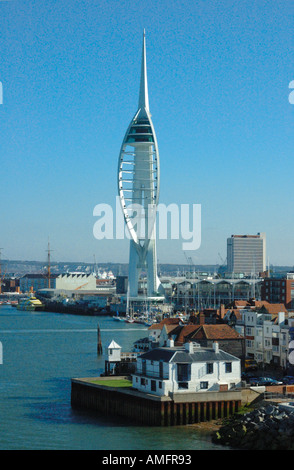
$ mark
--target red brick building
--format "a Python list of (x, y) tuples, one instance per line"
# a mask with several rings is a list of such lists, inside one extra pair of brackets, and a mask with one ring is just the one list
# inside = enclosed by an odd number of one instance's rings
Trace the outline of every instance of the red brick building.
[(261, 290), (261, 299), (271, 303), (284, 304), (287, 310), (294, 309), (294, 279), (290, 279), (282, 278), (283, 279), (275, 278), (265, 278)]

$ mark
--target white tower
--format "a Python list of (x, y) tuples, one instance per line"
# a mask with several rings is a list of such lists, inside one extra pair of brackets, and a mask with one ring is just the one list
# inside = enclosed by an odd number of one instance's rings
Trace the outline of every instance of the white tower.
[[(147, 82), (146, 51), (145, 32), (144, 30), (143, 39), (141, 74), (138, 109), (133, 118), (126, 132), (120, 151), (118, 167), (118, 188), (120, 200), (124, 216), (131, 237), (130, 244), (128, 301), (135, 301), (164, 300), (163, 289), (157, 275), (156, 239), (156, 211), (159, 194), (159, 155), (157, 141), (149, 109), (148, 87)], [(138, 288), (141, 271), (146, 272), (147, 282), (147, 288), (143, 295), (139, 295)]]

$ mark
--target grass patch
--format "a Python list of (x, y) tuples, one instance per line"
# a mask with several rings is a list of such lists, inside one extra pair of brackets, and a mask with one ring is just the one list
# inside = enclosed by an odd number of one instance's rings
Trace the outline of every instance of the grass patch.
[(94, 384), (101, 385), (111, 387), (116, 387), (120, 388), (125, 387), (132, 387), (132, 381), (125, 379), (115, 379), (101, 380), (97, 379), (90, 382)]

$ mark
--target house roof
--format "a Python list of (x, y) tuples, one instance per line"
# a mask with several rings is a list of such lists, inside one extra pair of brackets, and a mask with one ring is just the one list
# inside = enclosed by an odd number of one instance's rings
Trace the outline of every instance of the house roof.
[(173, 329), (172, 331), (172, 335), (175, 336), (175, 341), (178, 343), (182, 343), (182, 345), (185, 341), (185, 338), (195, 331), (199, 328), (199, 325), (191, 324), (193, 325), (180, 325)]
[(114, 340), (112, 340), (108, 347), (108, 349), (121, 349), (121, 346), (117, 344)]
[(198, 325), (197, 329), (193, 331), (189, 334), (184, 337), (187, 339), (192, 339), (199, 340), (201, 339), (214, 340), (242, 339), (244, 337), (238, 333), (238, 332), (226, 324), (206, 324), (202, 325)]
[(280, 312), (287, 312), (287, 309), (286, 309), (284, 304), (279, 303), (273, 304), (266, 302), (260, 302), (263, 304), (259, 307), (259, 311), (261, 311), (261, 312), (266, 310), (269, 314), (276, 314)]
[(160, 323), (156, 323), (152, 325), (147, 329), (151, 330), (154, 329), (158, 329), (163, 330), (161, 329), (165, 326), (172, 326), (174, 327), (178, 325), (180, 321), (180, 319), (178, 318), (164, 318)]
[(196, 362), (219, 361), (239, 361), (238, 358), (224, 351), (220, 350), (219, 349), (217, 353), (213, 348), (196, 348), (193, 353), (189, 353), (184, 347), (163, 347), (154, 349), (140, 355), (139, 358), (149, 360), (177, 363), (192, 363)]
[(174, 325), (170, 324), (171, 325), (167, 324), (169, 325), (164, 325), (164, 329), (166, 330), (167, 334), (170, 334), (175, 331), (178, 327), (178, 325)]

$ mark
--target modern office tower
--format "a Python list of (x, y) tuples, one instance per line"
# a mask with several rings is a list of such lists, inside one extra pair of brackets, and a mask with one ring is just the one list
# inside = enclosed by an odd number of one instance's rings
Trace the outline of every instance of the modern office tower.
[[(121, 205), (126, 223), (131, 237), (130, 244), (128, 289), (128, 300), (133, 301), (155, 301), (162, 298), (163, 290), (157, 274), (156, 237), (156, 211), (159, 195), (159, 154), (156, 136), (150, 114), (147, 79), (145, 30), (143, 40), (141, 74), (138, 108), (126, 132), (120, 151), (118, 167), (118, 189)], [(146, 276), (146, 289), (139, 293), (140, 275)]]
[(257, 275), (262, 272), (266, 272), (266, 237), (265, 233), (259, 233), (256, 235), (233, 235), (227, 239), (227, 269), (228, 273), (233, 273), (237, 274), (242, 273), (246, 275)]

